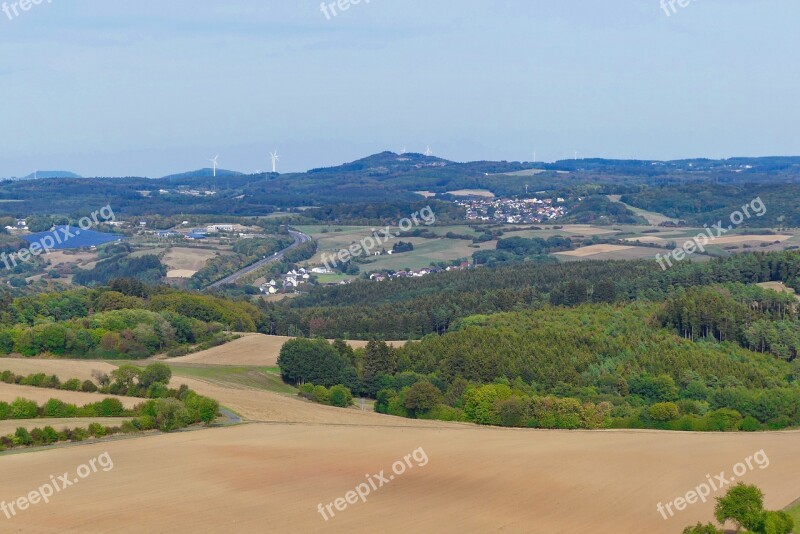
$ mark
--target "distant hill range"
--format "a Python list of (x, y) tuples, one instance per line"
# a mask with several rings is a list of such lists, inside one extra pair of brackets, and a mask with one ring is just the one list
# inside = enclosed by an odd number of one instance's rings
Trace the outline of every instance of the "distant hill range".
[[(214, 177), (214, 172), (212, 168), (205, 168), (197, 170), (179, 173), (162, 177), (162, 179), (169, 180), (179, 180), (193, 178), (210, 178)], [(217, 169), (216, 174), (216, 178), (225, 177), (230, 177), (243, 176), (243, 173), (235, 171), (222, 169)]]
[[(605, 195), (621, 195), (624, 203), (672, 218), (704, 224), (707, 211), (737, 209), (757, 195), (770, 207), (768, 216), (748, 221), (748, 225), (800, 226), (800, 208), (795, 200), (800, 197), (800, 157), (731, 158), (722, 160), (692, 159), (669, 161), (593, 159), (564, 160), (553, 162), (493, 161), (456, 162), (417, 153), (400, 154), (386, 151), (336, 166), (284, 174), (264, 172), (249, 175), (230, 170), (206, 168), (154, 179), (141, 177), (67, 178), (73, 173), (45, 171), (0, 185), (0, 213), (23, 217), (35, 214), (72, 214), (92, 206), (112, 205), (130, 215), (168, 215), (207, 214), (240, 216), (264, 216), (279, 211), (303, 211), (307, 218), (354, 221), (397, 220), (427, 203), (441, 202), (436, 211), (443, 216), (453, 205), (448, 202), (464, 191), (488, 191), (499, 197), (518, 197), (528, 193), (569, 198), (596, 196), (586, 217), (604, 216), (621, 206), (611, 203)], [(318, 213), (304, 211), (308, 208), (322, 208)]]
[(67, 171), (37, 171), (26, 176), (19, 178), (14, 177), (10, 180), (23, 180), (46, 179), (64, 178), (75, 179), (83, 178), (81, 176), (75, 173)]

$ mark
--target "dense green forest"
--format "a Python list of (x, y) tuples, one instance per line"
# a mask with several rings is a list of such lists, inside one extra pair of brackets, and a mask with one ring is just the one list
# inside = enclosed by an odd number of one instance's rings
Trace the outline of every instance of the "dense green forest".
[[(293, 384), (341, 385), (358, 394), (376, 397), (376, 411), (402, 416), (476, 422), (482, 424), (547, 428), (652, 428), (701, 431), (752, 431), (800, 426), (800, 309), (796, 296), (761, 288), (757, 283), (780, 280), (795, 288), (800, 287), (800, 252), (740, 254), (703, 263), (684, 263), (664, 272), (649, 262), (592, 262), (557, 264), (527, 263), (446, 273), (419, 279), (399, 279), (378, 283), (364, 281), (334, 288), (319, 289), (283, 305), (261, 305), (272, 331), (286, 327), (290, 334), (324, 338), (350, 336), (395, 339), (422, 339), (397, 348), (373, 339), (365, 349), (353, 350), (341, 341), (331, 344), (322, 339), (298, 339), (286, 344), (279, 360), (284, 380)], [(507, 253), (524, 255), (549, 245), (535, 240), (512, 239), (502, 247)]]
[(525, 309), (538, 309), (547, 304), (572, 306), (590, 302), (621, 302), (637, 300), (663, 300), (673, 288), (737, 282), (748, 284), (780, 280), (800, 290), (800, 253), (791, 252), (752, 253), (720, 258), (704, 263), (681, 263), (664, 272), (652, 261), (600, 261), (545, 264), (534, 262), (443, 273), (421, 278), (388, 280), (380, 283), (362, 280), (343, 286), (311, 289), (307, 295), (279, 304), (258, 304), (268, 318), (266, 334), (298, 334), (330, 338), (343, 337), (353, 339), (417, 339), (430, 333), (444, 334), (458, 319), (477, 314), (488, 314)]
[(757, 198), (761, 199), (767, 211), (762, 216), (746, 219), (741, 226), (775, 228), (790, 227), (795, 228), (800, 226), (800, 208), (796, 200), (800, 195), (800, 184), (752, 184), (730, 185), (710, 183), (697, 183), (654, 188), (645, 188), (638, 192), (624, 195), (621, 200), (636, 207), (660, 213), (684, 221), (688, 224), (700, 226), (722, 220), (727, 222), (731, 214)]
[(103, 260), (90, 270), (77, 270), (73, 277), (73, 282), (78, 285), (91, 286), (97, 286), (104, 285), (115, 279), (132, 278), (151, 285), (158, 284), (167, 273), (167, 269), (155, 255), (148, 255), (132, 258), (127, 252)]
[(0, 354), (18, 353), (27, 356), (48, 354), (78, 358), (108, 358), (141, 359), (164, 351), (176, 355), (187, 353), (191, 347), (206, 348), (230, 340), (225, 330), (256, 331), (261, 316), (255, 307), (245, 302), (235, 302), (215, 297), (182, 292), (163, 287), (149, 288), (135, 280), (116, 280), (107, 288), (85, 289), (11, 299), (6, 292), (0, 304)]
[(573, 308), (545, 308), (535, 311), (468, 317), (443, 336), (432, 335), (396, 350), (382, 342), (372, 342), (363, 350), (353, 350), (340, 343), (332, 345), (323, 340), (297, 340), (284, 346), (279, 363), (286, 380), (294, 383), (339, 384), (378, 399), (377, 410), (395, 415), (469, 421), (485, 424), (547, 428), (659, 428), (679, 430), (755, 430), (800, 425), (800, 363), (746, 350), (735, 343), (686, 339), (657, 324), (656, 316), (668, 305), (634, 303), (625, 305), (589, 304)]

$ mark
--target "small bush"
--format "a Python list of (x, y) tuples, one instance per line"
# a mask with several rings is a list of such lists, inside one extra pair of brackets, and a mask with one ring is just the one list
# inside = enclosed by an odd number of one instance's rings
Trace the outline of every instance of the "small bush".
[(318, 403), (325, 404), (329, 404), (329, 393), (328, 389), (323, 386), (315, 386), (313, 392), (313, 400)]
[(352, 404), (353, 398), (351, 391), (347, 388), (341, 385), (337, 385), (330, 388), (329, 393), (329, 401), (332, 406), (341, 407), (348, 407)]

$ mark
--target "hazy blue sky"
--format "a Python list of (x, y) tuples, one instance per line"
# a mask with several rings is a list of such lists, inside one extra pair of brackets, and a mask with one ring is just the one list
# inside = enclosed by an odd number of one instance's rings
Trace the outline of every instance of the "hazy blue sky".
[(800, 4), (795, 0), (694, 0), (668, 17), (657, 0), (377, 0), (353, 6), (329, 20), (313, 0), (46, 0), (17, 16), (0, 13), (0, 176), (24, 175), (36, 169), (72, 170), (84, 175), (160, 175), (209, 166), (208, 159), (219, 153), (221, 167), (248, 172), (269, 169), (268, 150), (280, 150), (282, 172), (336, 164), (386, 149), (422, 152), (429, 143), (436, 155), (457, 160), (495, 159), (530, 160), (535, 149), (541, 161), (571, 157), (575, 149), (584, 157), (661, 158), (800, 154), (800, 73), (798, 67)]

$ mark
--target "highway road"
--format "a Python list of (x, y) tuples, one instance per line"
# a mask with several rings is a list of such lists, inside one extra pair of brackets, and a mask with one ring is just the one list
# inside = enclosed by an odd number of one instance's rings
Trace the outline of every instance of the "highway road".
[(218, 288), (224, 285), (235, 283), (242, 277), (266, 265), (279, 261), (284, 257), (286, 253), (311, 240), (311, 237), (301, 232), (289, 230), (295, 241), (292, 245), (274, 254), (256, 262), (206, 287), (206, 289)]

